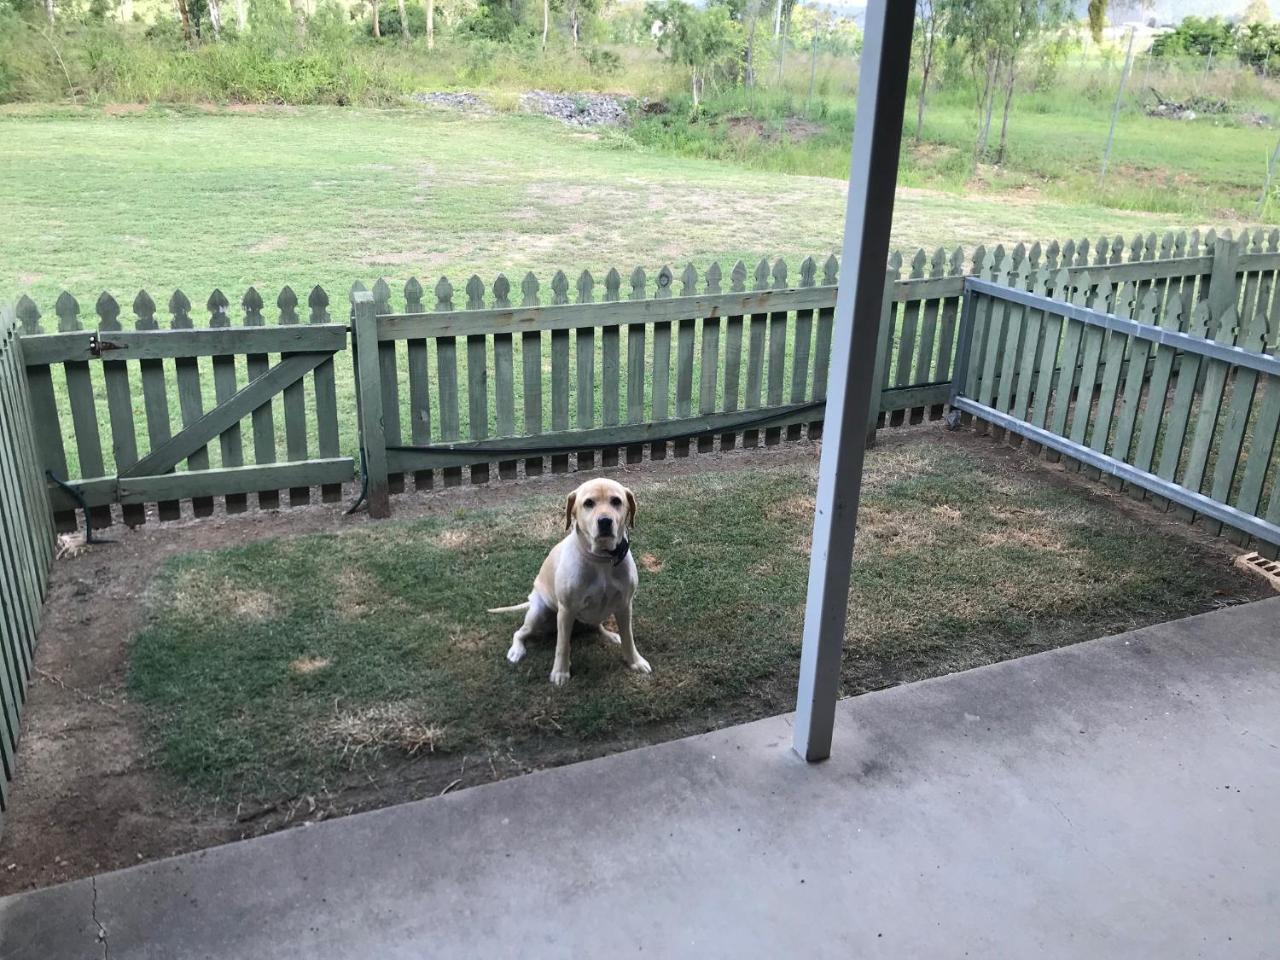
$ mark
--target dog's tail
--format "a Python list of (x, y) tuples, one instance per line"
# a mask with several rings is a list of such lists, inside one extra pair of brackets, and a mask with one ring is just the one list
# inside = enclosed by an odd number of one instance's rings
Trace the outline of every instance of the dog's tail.
[(527, 600), (521, 604), (496, 608), (492, 608), (487, 611), (488, 613), (495, 614), (524, 611), (530, 607), (530, 602)]

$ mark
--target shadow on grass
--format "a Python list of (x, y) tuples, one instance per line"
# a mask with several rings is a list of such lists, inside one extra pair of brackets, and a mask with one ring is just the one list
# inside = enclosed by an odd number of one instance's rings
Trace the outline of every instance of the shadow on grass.
[[(149, 623), (132, 648), (130, 681), (134, 698), (147, 710), (162, 766), (180, 782), (203, 796), (243, 798), (342, 786), (372, 763), (390, 765), (427, 752), (520, 753), (531, 766), (568, 746), (659, 740), (789, 709), (797, 669), (814, 477), (812, 463), (639, 482), (637, 644), (655, 667), (651, 677), (625, 670), (615, 646), (591, 638), (574, 641), (572, 682), (557, 691), (547, 683), (553, 643), (536, 641), (518, 667), (503, 658), (519, 615), (488, 615), (485, 608), (522, 601), (546, 550), (559, 538), (560, 497), (532, 496), (506, 505), (328, 535), (260, 541), (232, 549), (186, 555), (168, 563), (151, 591)], [(1021, 459), (974, 455), (953, 442), (888, 444), (869, 459), (842, 690), (849, 694), (962, 669), (1210, 609), (1221, 596), (1247, 594), (1250, 585), (1207, 547), (1058, 482), (1047, 472), (1020, 472)]]

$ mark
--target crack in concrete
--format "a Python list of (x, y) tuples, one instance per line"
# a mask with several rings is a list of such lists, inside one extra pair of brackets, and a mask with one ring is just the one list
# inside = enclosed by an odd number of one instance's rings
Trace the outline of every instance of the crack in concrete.
[(98, 893), (96, 883), (96, 877), (91, 876), (92, 900), (91, 913), (92, 919), (98, 930), (97, 938), (103, 947), (103, 956), (104, 960), (109, 960), (109, 945), (107, 937), (107, 931), (105, 927), (98, 918), (97, 913), (97, 907)]

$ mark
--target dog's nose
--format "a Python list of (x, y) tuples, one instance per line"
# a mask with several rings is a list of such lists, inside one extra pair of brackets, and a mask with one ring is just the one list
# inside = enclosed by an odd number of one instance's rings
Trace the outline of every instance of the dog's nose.
[(599, 532), (602, 534), (612, 533), (613, 527), (613, 519), (610, 517), (601, 517), (597, 520)]

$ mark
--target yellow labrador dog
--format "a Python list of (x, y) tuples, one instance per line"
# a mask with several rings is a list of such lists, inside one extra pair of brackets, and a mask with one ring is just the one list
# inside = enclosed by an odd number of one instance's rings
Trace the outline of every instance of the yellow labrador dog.
[[(604, 479), (588, 480), (568, 496), (566, 504), (566, 535), (550, 552), (537, 575), (527, 603), (492, 609), (490, 613), (527, 611), (523, 625), (515, 632), (507, 657), (513, 664), (525, 657), (527, 637), (555, 625), (556, 645), (550, 681), (559, 687), (570, 678), (570, 638), (576, 622), (595, 628), (601, 637), (621, 645), (624, 658), (631, 669), (650, 674), (651, 666), (636, 650), (632, 630), (632, 602), (638, 583), (637, 567), (630, 553), (628, 533), (635, 523), (636, 501), (631, 491), (615, 481)], [(616, 618), (619, 633), (607, 630), (602, 624), (612, 615)]]

